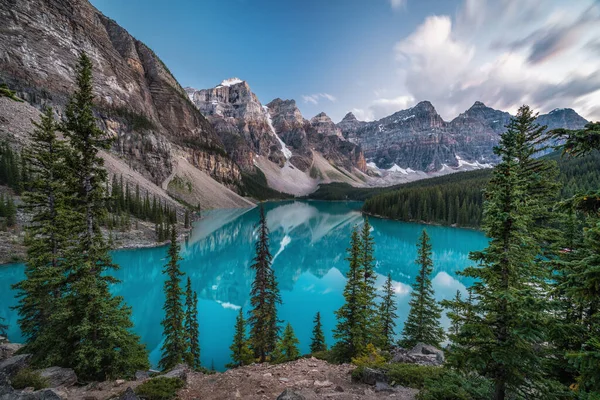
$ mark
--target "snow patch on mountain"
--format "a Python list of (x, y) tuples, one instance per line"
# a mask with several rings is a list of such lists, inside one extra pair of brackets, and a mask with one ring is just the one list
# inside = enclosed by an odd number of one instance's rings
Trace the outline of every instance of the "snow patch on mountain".
[(272, 123), (272, 118), (269, 112), (269, 108), (267, 106), (263, 106), (267, 119), (267, 122), (272, 134), (276, 137), (279, 142), (281, 146), (281, 150), (287, 160), (288, 160), (292, 157), (292, 153), (283, 141), (277, 134)]
[(224, 87), (222, 86), (229, 87), (243, 82), (241, 79), (237, 78), (230, 78), (222, 81), (220, 85), (216, 87)]

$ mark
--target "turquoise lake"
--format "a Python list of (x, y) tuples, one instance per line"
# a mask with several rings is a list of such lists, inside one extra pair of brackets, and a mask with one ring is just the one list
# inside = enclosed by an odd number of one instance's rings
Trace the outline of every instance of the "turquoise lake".
[[(333, 344), (332, 331), (335, 326), (334, 311), (344, 303), (342, 294), (347, 270), (346, 251), (353, 226), (362, 224), (361, 202), (313, 202), (292, 201), (265, 203), (270, 232), (270, 246), (274, 259), (273, 264), (283, 301), (278, 310), (280, 320), (291, 323), (300, 342), (301, 352), (308, 351), (315, 312), (321, 312), (328, 345)], [(199, 297), (200, 340), (202, 364), (209, 367), (212, 361), (220, 371), (228, 361), (235, 319), (240, 308), (248, 309), (253, 272), (249, 267), (253, 255), (258, 208), (250, 209), (216, 210), (205, 213), (182, 246), (181, 268), (191, 279)], [(432, 277), (437, 300), (452, 298), (458, 289), (463, 292), (470, 282), (455, 272), (473, 264), (468, 258), (469, 251), (484, 249), (488, 241), (480, 231), (409, 223), (371, 218), (377, 263), (377, 287), (381, 287), (387, 274), (392, 273), (398, 306), (397, 333), (401, 332), (403, 322), (407, 316), (410, 290), (417, 268), (415, 264), (417, 239), (423, 229), (428, 230), (433, 248), (434, 271)], [(155, 366), (160, 356), (162, 307), (164, 301), (162, 268), (165, 263), (166, 247), (113, 251), (113, 260), (122, 267), (113, 274), (122, 282), (113, 286), (114, 293), (122, 296), (133, 311), (134, 330), (140, 335), (150, 354), (151, 361)], [(22, 264), (0, 266), (0, 315), (9, 323), (9, 337), (14, 343), (21, 340), (16, 313), (9, 308), (17, 303), (10, 286), (24, 277)], [(448, 322), (444, 315), (442, 322), (446, 326)]]

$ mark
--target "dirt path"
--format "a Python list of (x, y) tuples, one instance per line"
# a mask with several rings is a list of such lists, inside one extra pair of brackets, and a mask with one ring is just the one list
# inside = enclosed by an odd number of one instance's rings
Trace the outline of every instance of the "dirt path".
[(179, 398), (185, 400), (201, 399), (206, 400), (216, 400), (237, 399), (252, 400), (275, 399), (288, 387), (303, 396), (305, 400), (328, 399), (353, 400), (387, 399), (410, 400), (415, 399), (417, 390), (406, 388), (394, 388), (394, 392), (375, 392), (374, 387), (352, 382), (350, 373), (355, 367), (349, 364), (339, 365), (333, 365), (323, 361), (312, 358), (277, 365), (259, 364), (235, 369), (212, 375), (206, 375), (194, 373), (188, 376), (188, 384), (179, 393)]

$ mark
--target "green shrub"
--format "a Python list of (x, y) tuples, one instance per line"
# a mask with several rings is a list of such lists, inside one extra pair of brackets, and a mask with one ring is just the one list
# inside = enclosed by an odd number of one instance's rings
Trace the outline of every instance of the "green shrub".
[(368, 343), (365, 354), (355, 358), (352, 358), (352, 363), (358, 367), (365, 366), (369, 366), (373, 368), (379, 368), (384, 365), (387, 359), (379, 349), (375, 348), (375, 345)]
[(13, 388), (18, 390), (27, 388), (32, 386), (35, 390), (39, 390), (48, 387), (48, 382), (46, 378), (41, 377), (39, 373), (27, 368), (20, 370), (15, 376), (11, 377), (11, 384)]
[(444, 372), (443, 368), (439, 367), (397, 363), (393, 364), (364, 364), (353, 371), (352, 376), (353, 380), (363, 381), (363, 377), (364, 369), (368, 367), (381, 370), (386, 374), (390, 385), (399, 385), (419, 389), (423, 388), (426, 381), (439, 378)]
[(157, 377), (149, 380), (137, 387), (136, 392), (141, 398), (148, 400), (168, 400), (176, 398), (178, 390), (184, 387), (184, 381), (178, 378)]
[(330, 350), (325, 350), (327, 351), (323, 351), (312, 353), (309, 357), (311, 356), (320, 360), (322, 360), (333, 364), (337, 363), (334, 356), (333, 352)]
[(448, 370), (444, 370), (444, 373), (435, 379), (427, 379), (423, 388), (417, 396), (418, 400), (486, 400), (491, 398), (493, 389), (490, 381), (477, 375), (471, 374), (467, 376)]

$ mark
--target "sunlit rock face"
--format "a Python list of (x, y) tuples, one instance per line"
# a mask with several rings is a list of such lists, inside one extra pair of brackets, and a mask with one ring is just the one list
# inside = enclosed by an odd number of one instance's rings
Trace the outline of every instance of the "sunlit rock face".
[[(492, 150), (498, 143), (500, 134), (504, 132), (512, 117), (509, 113), (493, 109), (478, 101), (470, 108), (449, 122), (443, 120), (429, 101), (422, 101), (410, 109), (399, 111), (389, 116), (373, 122), (358, 121), (352, 113), (348, 113), (337, 126), (342, 130), (342, 135), (350, 141), (361, 145), (367, 160), (382, 169), (398, 168), (429, 172), (443, 171), (450, 168), (463, 169), (488, 168), (499, 160)], [(587, 121), (570, 109), (559, 109), (539, 116), (537, 122), (551, 129), (563, 127), (569, 129), (580, 129)]]
[(0, 18), (3, 32), (0, 36), (0, 80), (16, 91), (18, 95), (38, 108), (49, 104), (60, 112), (74, 89), (75, 66), (80, 52), (86, 52), (93, 62), (94, 99), (101, 126), (117, 138), (113, 150), (126, 159), (131, 166), (157, 183), (164, 181), (173, 171), (173, 146), (177, 146), (198, 167), (219, 181), (228, 183), (240, 181), (240, 170), (225, 153), (223, 143), (211, 125), (193, 105), (182, 88), (165, 65), (150, 48), (132, 36), (114, 21), (102, 14), (86, 0), (0, 1)]
[(186, 88), (186, 93), (202, 114), (206, 116), (213, 125), (224, 143), (227, 151), (238, 164), (245, 170), (254, 170), (253, 159), (254, 155), (265, 156), (282, 167), (286, 159), (279, 141), (271, 127), (270, 116), (251, 89), (248, 83), (237, 78), (225, 80), (213, 88), (198, 90), (191, 88)]

